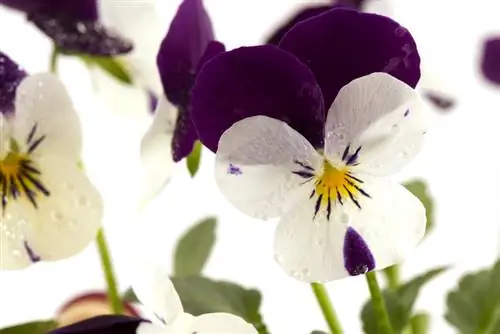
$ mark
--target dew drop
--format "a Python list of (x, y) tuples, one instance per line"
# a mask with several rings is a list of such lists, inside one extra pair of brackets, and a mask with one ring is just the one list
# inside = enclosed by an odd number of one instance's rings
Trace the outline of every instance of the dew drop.
[(12, 253), (13, 256), (18, 258), (21, 257), (21, 253), (20, 251), (16, 249), (17, 250), (13, 250)]
[(325, 244), (325, 239), (321, 238), (320, 237), (317, 241), (317, 245), (322, 246)]
[(351, 219), (350, 215), (346, 213), (342, 213), (340, 216), (340, 221), (342, 224), (346, 224), (346, 225), (350, 223), (350, 219)]
[(307, 278), (310, 276), (310, 270), (306, 268), (304, 268), (303, 270), (302, 268), (301, 274), (302, 272), (302, 277)]
[(64, 219), (64, 215), (61, 212), (57, 211), (53, 211), (51, 215), (52, 215), (52, 218), (54, 222), (60, 222)]
[(278, 264), (282, 265), (284, 262), (284, 257), (282, 255), (276, 254), (275, 255), (275, 260)]

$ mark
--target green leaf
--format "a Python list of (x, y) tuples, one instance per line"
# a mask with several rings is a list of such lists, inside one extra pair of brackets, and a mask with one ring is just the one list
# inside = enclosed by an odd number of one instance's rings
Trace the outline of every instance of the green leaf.
[[(422, 287), (434, 278), (449, 268), (447, 267), (439, 267), (416, 277), (404, 284), (400, 286), (395, 290), (387, 289), (383, 291), (383, 295), (391, 323), (392, 326), (395, 333), (401, 333), (409, 323), (414, 304)], [(364, 330), (366, 334), (383, 334), (378, 332), (377, 320), (370, 300), (365, 303), (361, 315)]]
[(259, 311), (261, 303), (261, 296), (260, 292), (254, 289), (247, 289), (234, 283), (222, 281), (215, 281), (205, 277), (197, 276), (191, 276), (189, 277), (173, 277), (172, 281), (182, 301), (185, 311), (194, 315), (199, 315), (214, 312), (221, 312), (230, 313), (241, 317), (255, 326), (259, 330), (266, 329)]
[(452, 325), (458, 329), (461, 334), (493, 334), (500, 333), (500, 259), (491, 269), (483, 270), (463, 276), (459, 281), (458, 286), (447, 295), (447, 310), (445, 316), (446, 320)]
[(431, 195), (425, 182), (421, 180), (415, 180), (403, 184), (407, 189), (421, 201), (424, 206), (426, 210), (426, 216), (427, 220), (426, 229), (426, 235), (428, 235), (434, 226), (434, 206), (433, 199)]
[(80, 57), (89, 67), (98, 67), (119, 81), (125, 84), (132, 84), (133, 80), (126, 67), (118, 58), (98, 56), (93, 56), (82, 54), (76, 56)]
[(193, 149), (189, 155), (186, 160), (187, 167), (191, 177), (194, 177), (197, 173), (199, 169), (200, 165), (201, 158), (202, 146), (200, 142), (196, 141), (194, 145)]
[(45, 334), (52, 330), (56, 329), (58, 326), (56, 322), (52, 320), (45, 321), (40, 321), (27, 323), (6, 328), (0, 330), (0, 334)]
[(201, 274), (202, 270), (212, 251), (216, 239), (215, 232), (216, 224), (217, 222), (215, 218), (207, 218), (198, 223), (184, 234), (178, 242), (174, 256), (174, 276), (188, 276)]

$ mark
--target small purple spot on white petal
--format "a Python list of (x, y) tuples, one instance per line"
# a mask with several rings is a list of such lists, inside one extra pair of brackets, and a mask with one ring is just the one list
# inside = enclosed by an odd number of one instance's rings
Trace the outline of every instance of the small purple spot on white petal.
[(228, 170), (228, 174), (235, 175), (241, 175), (242, 173), (241, 169), (238, 167), (232, 164), (229, 164)]
[(41, 257), (37, 255), (34, 251), (29, 245), (27, 241), (24, 241), (24, 247), (29, 257), (31, 262), (35, 263), (40, 261), (41, 259)]
[(409, 115), (410, 111), (410, 109), (407, 109), (404, 114), (404, 117), (407, 117)]
[(344, 264), (345, 268), (351, 276), (355, 276), (364, 274), (374, 269), (375, 267), (375, 260), (368, 246), (359, 233), (351, 227), (348, 228), (344, 238), (344, 245), (343, 249), (344, 257)]

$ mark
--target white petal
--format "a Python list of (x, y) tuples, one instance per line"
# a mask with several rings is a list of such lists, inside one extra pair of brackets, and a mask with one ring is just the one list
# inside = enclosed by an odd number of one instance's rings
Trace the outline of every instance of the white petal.
[[(57, 76), (46, 73), (31, 75), (23, 80), (17, 90), (15, 105), (16, 113), (13, 119), (13, 132), (20, 145), (25, 145), (29, 147), (42, 137), (44, 139), (32, 154), (36, 156), (42, 156), (46, 154), (58, 154), (76, 162), (80, 157), (82, 145), (82, 137), (80, 121), (74, 109), (73, 104), (64, 86)], [(34, 132), (29, 145), (27, 142), (33, 130)]]
[(45, 261), (51, 261), (63, 259), (70, 257), (81, 251), (94, 240), (98, 230), (101, 226), (103, 211), (101, 198), (99, 194), (75, 163), (55, 156), (46, 156), (38, 159), (34, 162), (41, 173), (40, 181), (50, 193), (49, 197), (37, 192), (36, 201), (37, 209), (29, 200), (24, 192), (15, 200), (11, 199), (7, 204), (2, 224), (15, 235), (11, 235), (11, 244), (7, 243), (7, 249), (2, 248), (2, 258), (5, 266), (15, 267), (17, 265), (25, 264), (30, 254)]
[(350, 227), (360, 235), (368, 248), (367, 256), (373, 256), (375, 269), (382, 269), (388, 266), (402, 261), (419, 242), (424, 235), (426, 218), (424, 208), (420, 201), (400, 185), (384, 182), (375, 182), (364, 177), (362, 187), (372, 198), (359, 194), (355, 198), (361, 209), (350, 198), (344, 198), (342, 206), (337, 200), (333, 203), (330, 220), (326, 216), (326, 207), (322, 207), (314, 219), (316, 198), (305, 200), (284, 215), (276, 230), (275, 241), (275, 256), (277, 261), (287, 273), (302, 281), (315, 282), (325, 282), (350, 276), (346, 266), (349, 256), (344, 248), (353, 245), (345, 245), (346, 233)]
[(146, 172), (144, 183), (144, 197), (146, 202), (152, 199), (165, 185), (169, 180), (175, 164), (172, 158), (172, 142), (174, 129), (177, 116), (177, 109), (173, 105), (169, 103), (164, 96), (159, 101), (153, 122), (143, 139), (141, 145), (141, 159)]
[(376, 175), (385, 175), (395, 173), (414, 158), (420, 150), (427, 128), (427, 107), (414, 89), (390, 75), (383, 73), (374, 73), (367, 76), (354, 80), (341, 89), (336, 99), (329, 110), (327, 119), (325, 151), (327, 156), (334, 161), (341, 159), (348, 145), (353, 152), (361, 146), (357, 168), (366, 172)]
[(133, 76), (140, 84), (151, 89), (158, 94), (162, 92), (161, 83), (156, 64), (156, 56), (158, 53), (161, 42), (167, 32), (169, 24), (169, 20), (163, 19), (160, 14), (157, 4), (153, 1), (124, 1), (102, 0), (99, 3), (101, 19), (109, 26), (117, 30), (121, 35), (131, 40), (134, 45), (134, 49), (124, 57)]
[(138, 327), (136, 330), (136, 334), (176, 334), (179, 333), (175, 331), (160, 325), (150, 323), (142, 322)]
[(241, 318), (231, 314), (223, 313), (209, 313), (211, 314), (206, 314), (196, 317), (191, 329), (188, 333), (206, 334), (257, 334), (256, 329), (250, 324)]
[[(321, 166), (322, 160), (311, 144), (301, 135), (282, 121), (264, 116), (254, 116), (242, 120), (236, 123), (223, 134), (220, 140), (216, 158), (216, 180), (222, 192), (230, 202), (243, 212), (256, 218), (267, 219), (279, 216), (284, 210), (293, 196), (291, 192), (297, 189), (306, 179), (292, 172), (303, 171), (312, 173)], [(312, 170), (302, 167), (299, 163), (306, 165)]]
[(136, 269), (133, 279), (132, 288), (140, 302), (152, 312), (167, 323), (171, 323), (179, 316), (183, 314), (183, 310), (180, 298), (176, 291), (167, 271), (160, 266), (149, 263), (141, 263)]

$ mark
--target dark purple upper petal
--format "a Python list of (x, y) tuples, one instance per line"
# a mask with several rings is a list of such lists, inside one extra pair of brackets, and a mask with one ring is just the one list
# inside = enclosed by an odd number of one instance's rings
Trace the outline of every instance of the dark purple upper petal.
[(99, 56), (111, 56), (123, 54), (130, 52), (133, 48), (132, 43), (126, 40), (111, 30), (106, 28), (99, 21), (78, 21), (64, 17), (56, 17), (40, 12), (36, 12), (28, 15), (28, 19), (34, 23), (39, 29), (52, 39), (61, 52), (66, 53), (81, 53)]
[[(177, 119), (172, 142), (172, 148), (173, 160), (177, 162), (188, 156), (191, 152), (198, 137), (198, 135), (191, 119), (190, 113), (189, 102), (187, 108), (180, 106), (179, 109), (179, 115)], [(221, 53), (225, 52), (225, 45), (216, 41), (211, 41), (207, 46), (204, 53), (198, 62), (196, 72), (198, 73), (205, 63)], [(188, 94), (188, 101), (190, 98), (190, 94)], [(192, 89), (189, 86), (189, 91)]]
[(64, 17), (69, 20), (94, 21), (98, 19), (97, 0), (0, 0), (0, 4), (2, 4), (17, 10), (30, 14), (37, 12), (41, 12), (52, 17)]
[(482, 73), (486, 79), (495, 84), (500, 84), (500, 37), (494, 37), (486, 40), (484, 44), (481, 66)]
[(258, 115), (264, 115), (284, 121), (307, 138), (316, 147), (322, 147), (324, 139), (324, 126), (325, 118), (321, 91), (309, 69), (292, 55), (273, 46), (245, 47), (221, 54), (205, 64), (198, 76), (192, 92), (191, 109), (191, 116), (197, 130), (201, 142), (212, 151), (216, 152), (220, 136), (234, 123), (248, 117)]
[(16, 90), (21, 81), (25, 78), (27, 74), (21, 67), (11, 60), (8, 56), (1, 52), (0, 53), (0, 113), (6, 114), (14, 112), (14, 103)]
[(375, 260), (367, 245), (359, 233), (350, 226), (345, 234), (343, 251), (344, 255), (344, 264), (345, 268), (351, 276), (360, 275), (372, 270), (375, 268)]
[(157, 58), (157, 63), (165, 94), (169, 100), (175, 105), (186, 105), (187, 95), (192, 85), (198, 63), (206, 48), (208, 43), (214, 39), (214, 35), (212, 25), (208, 14), (203, 6), (202, 0), (184, 0), (171, 23), (169, 30), (161, 45)]
[(389, 18), (375, 14), (363, 13), (353, 10), (336, 8), (297, 24), (283, 38), (280, 44), (281, 48), (294, 54), (313, 71), (324, 95), (325, 105), (328, 109), (341, 88), (354, 79), (376, 72), (386, 72), (414, 87), (420, 78), (420, 59), (415, 42), (410, 33), (396, 22)]
[(69, 326), (57, 329), (48, 334), (136, 334), (136, 330), (140, 323), (146, 321), (141, 319), (132, 317), (117, 315), (104, 315), (85, 320)]
[(291, 18), (282, 25), (277, 28), (266, 41), (266, 44), (278, 45), (282, 38), (292, 27), (301, 22), (305, 20), (326, 12), (327, 11), (332, 9), (332, 5), (322, 5), (324, 6), (307, 7), (301, 10), (297, 13)]

